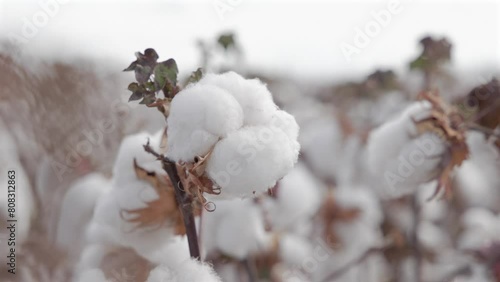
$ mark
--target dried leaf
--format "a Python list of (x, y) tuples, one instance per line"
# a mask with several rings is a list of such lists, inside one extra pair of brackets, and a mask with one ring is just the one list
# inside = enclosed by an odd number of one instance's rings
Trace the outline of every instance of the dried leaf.
[(128, 216), (124, 219), (131, 223), (135, 223), (137, 228), (161, 228), (167, 224), (173, 226), (175, 234), (182, 235), (186, 233), (181, 212), (175, 198), (175, 192), (171, 182), (165, 177), (146, 170), (139, 166), (134, 159), (134, 167), (137, 178), (146, 182), (153, 187), (158, 195), (158, 199), (146, 203), (146, 207), (132, 210), (123, 210)]
[(459, 166), (469, 157), (469, 150), (466, 141), (464, 121), (457, 109), (445, 103), (437, 93), (429, 91), (421, 93), (420, 97), (430, 102), (432, 107), (430, 117), (424, 119), (419, 121), (414, 120), (416, 126), (419, 134), (427, 132), (433, 132), (448, 144), (448, 156), (445, 160), (442, 170), (438, 178), (438, 184), (436, 190), (430, 199), (436, 197), (443, 188), (447, 197), (450, 197), (452, 192), (451, 183), (451, 174), (454, 168)]

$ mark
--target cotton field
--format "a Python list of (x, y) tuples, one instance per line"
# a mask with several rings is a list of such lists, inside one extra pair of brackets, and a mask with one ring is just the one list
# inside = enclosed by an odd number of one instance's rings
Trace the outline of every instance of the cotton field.
[[(3, 16), (0, 41), (0, 282), (449, 282), (500, 282), (500, 76), (493, 24), (489, 25), (500, 5), (494, 2), (464, 2), (453, 9), (449, 2), (364, 1), (354, 4), (343, 1), (320, 2), (198, 1), (25, 1), (0, 1)], [(469, 26), (462, 26), (465, 12), (470, 13)]]

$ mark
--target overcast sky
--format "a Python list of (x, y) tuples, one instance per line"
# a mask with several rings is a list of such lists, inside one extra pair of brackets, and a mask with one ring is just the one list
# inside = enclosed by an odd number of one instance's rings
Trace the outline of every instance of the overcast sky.
[[(166, 57), (174, 57), (183, 71), (195, 69), (199, 62), (199, 54), (195, 44), (197, 38), (209, 39), (222, 31), (232, 30), (236, 32), (245, 52), (246, 63), (256, 69), (313, 77), (344, 77), (353, 74), (363, 75), (377, 67), (404, 67), (410, 59), (418, 53), (417, 40), (428, 32), (438, 36), (447, 36), (453, 44), (454, 65), (459, 69), (466, 69), (500, 65), (499, 23), (500, 7), (499, 1), (338, 1), (262, 1), (240, 0), (178, 1), (169, 0), (144, 1), (110, 1), (61, 0), (54, 12), (47, 19), (39, 12), (43, 11), (42, 4), (50, 0), (3, 0), (0, 5), (0, 31), (3, 36), (22, 38), (23, 51), (49, 58), (56, 55), (64, 57), (93, 56), (107, 57), (126, 62), (131, 61), (134, 52), (152, 46)], [(355, 38), (359, 30), (365, 34), (367, 28), (372, 30), (372, 35), (366, 35), (369, 40), (366, 46), (356, 45)], [(348, 45), (357, 49), (348, 60), (341, 47)], [(390, 16), (383, 25), (374, 23), (376, 14)], [(26, 26), (32, 24), (38, 25), (33, 33), (27, 33)]]

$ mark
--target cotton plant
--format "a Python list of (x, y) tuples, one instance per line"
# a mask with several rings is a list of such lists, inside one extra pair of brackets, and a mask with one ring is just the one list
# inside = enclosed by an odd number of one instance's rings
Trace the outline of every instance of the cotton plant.
[[(120, 147), (115, 163), (111, 182), (98, 198), (86, 235), (89, 242), (81, 258), (78, 270), (80, 277), (90, 270), (90, 275), (100, 275), (92, 269), (100, 269), (117, 248), (122, 251), (133, 250), (139, 261), (145, 260), (154, 265), (170, 268), (151, 272), (150, 280), (163, 279), (174, 281), (189, 281), (188, 273), (177, 272), (183, 263), (189, 264), (186, 254), (190, 254), (193, 259), (201, 259), (196, 223), (200, 221), (200, 244), (215, 249), (235, 258), (242, 259), (272, 245), (272, 234), (265, 231), (261, 208), (253, 205), (254, 198), (265, 194), (292, 169), (297, 161), (300, 147), (297, 141), (299, 128), (293, 116), (278, 108), (265, 84), (257, 79), (246, 79), (233, 72), (218, 74), (203, 74), (200, 70), (193, 72), (186, 85), (181, 86), (177, 79), (177, 65), (173, 59), (158, 63), (159, 55), (152, 49), (148, 49), (143, 53), (136, 53), (137, 59), (125, 71), (134, 71), (136, 80), (127, 87), (132, 92), (129, 101), (140, 100), (140, 104), (159, 109), (166, 121), (166, 128), (154, 135), (142, 133), (126, 137)], [(249, 232), (244, 232), (246, 240), (229, 235), (235, 227)], [(204, 221), (210, 222), (210, 217), (217, 218), (224, 215), (209, 227), (204, 227)], [(231, 208), (224, 208), (224, 202), (230, 203)], [(177, 259), (172, 258), (171, 253), (178, 253)], [(104, 272), (106, 279), (110, 275)]]
[(456, 109), (447, 105), (435, 92), (423, 92), (421, 101), (415, 102), (409, 106), (397, 117), (387, 122), (372, 132), (369, 137), (367, 150), (368, 166), (374, 177), (380, 181), (385, 197), (396, 197), (415, 192), (419, 185), (427, 183), (433, 180), (438, 180), (437, 187), (434, 193), (428, 198), (433, 198), (442, 190), (449, 196), (451, 192), (451, 177), (455, 168), (459, 167), (469, 156), (469, 151), (466, 141), (466, 134), (462, 118)]

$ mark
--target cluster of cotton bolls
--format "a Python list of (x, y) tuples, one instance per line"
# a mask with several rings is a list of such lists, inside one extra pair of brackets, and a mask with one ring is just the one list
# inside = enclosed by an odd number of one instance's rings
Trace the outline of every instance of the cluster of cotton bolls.
[(167, 120), (168, 128), (168, 143), (167, 156), (175, 161), (192, 162), (195, 158), (204, 156), (211, 152), (206, 169), (207, 174), (221, 189), (221, 196), (232, 197), (249, 196), (266, 191), (270, 188), (291, 169), (297, 160), (300, 147), (297, 141), (299, 128), (293, 117), (287, 113), (277, 108), (267, 87), (257, 79), (248, 80), (233, 72), (221, 74), (208, 74), (198, 82), (189, 86), (172, 99), (170, 114)]
[[(383, 98), (376, 104), (380, 109), (380, 116), (373, 113), (372, 128), (367, 137), (356, 133), (357, 120), (352, 127), (346, 124), (339, 110), (319, 102), (290, 87), (277, 87), (273, 97), (263, 82), (245, 79), (233, 72), (221, 74), (207, 74), (199, 82), (191, 84), (174, 97), (167, 120), (167, 142), (162, 142), (163, 130), (153, 135), (143, 133), (125, 137), (119, 150), (111, 179), (93, 173), (74, 183), (64, 199), (57, 238), (58, 245), (67, 250), (71, 260), (78, 260), (75, 282), (107, 281), (132, 275), (109, 270), (130, 269), (130, 260), (146, 269), (145, 273), (133, 273), (135, 280), (152, 282), (217, 281), (245, 281), (244, 277), (256, 264), (261, 268), (255, 273), (267, 273), (266, 281), (381, 281), (385, 280), (414, 281), (418, 275), (425, 281), (446, 281), (451, 275), (460, 281), (491, 281), (491, 270), (475, 257), (500, 241), (499, 198), (499, 151), (481, 134), (467, 133), (470, 157), (454, 171), (455, 202), (428, 199), (436, 189), (437, 179), (448, 153), (449, 144), (432, 132), (420, 133), (414, 122), (430, 117), (432, 105), (425, 101), (408, 102), (404, 98), (388, 104)], [(170, 221), (156, 228), (139, 228), (125, 217), (121, 211), (144, 208), (147, 203), (158, 198), (155, 189), (137, 177), (133, 161), (146, 170), (165, 175), (159, 160), (142, 149), (147, 140), (155, 151), (160, 152), (181, 165), (206, 160), (205, 175), (221, 188), (221, 195), (202, 195), (216, 207), (214, 211), (203, 211), (196, 221), (202, 259), (210, 264), (190, 259), (187, 238), (176, 233)], [(346, 112), (348, 119), (354, 119), (362, 109), (358, 107)], [(75, 238), (85, 244), (72, 244)], [(111, 262), (121, 256), (121, 263)]]
[[(144, 151), (143, 145), (149, 141), (152, 148), (158, 151), (163, 150), (161, 143), (163, 130), (154, 135), (143, 133), (129, 136), (124, 139), (120, 147), (113, 171), (113, 176), (111, 180), (104, 179), (99, 175), (90, 175), (74, 184), (65, 197), (62, 216), (59, 223), (60, 235), (58, 240), (60, 245), (66, 245), (73, 239), (67, 236), (81, 236), (80, 232), (85, 234), (86, 245), (82, 247), (74, 246), (68, 246), (70, 250), (76, 248), (80, 249), (72, 253), (81, 254), (76, 271), (75, 281), (83, 282), (98, 281), (113, 281), (123, 279), (140, 279), (137, 273), (127, 274), (114, 269), (110, 274), (106, 272), (106, 261), (112, 260), (109, 256), (117, 253), (121, 256), (132, 253), (129, 260), (137, 264), (145, 261), (151, 271), (146, 273), (144, 278), (151, 282), (162, 281), (176, 282), (193, 281), (220, 281), (210, 266), (199, 262), (190, 260), (185, 236), (175, 235), (171, 224), (167, 223), (156, 228), (138, 228), (137, 224), (126, 220), (123, 211), (136, 209), (145, 207), (147, 202), (158, 198), (156, 191), (150, 184), (138, 178), (134, 168), (134, 161), (141, 167), (149, 171), (164, 174), (159, 161), (152, 155)], [(126, 263), (123, 267), (124, 272), (130, 267)], [(74, 230), (73, 234), (67, 230)]]

